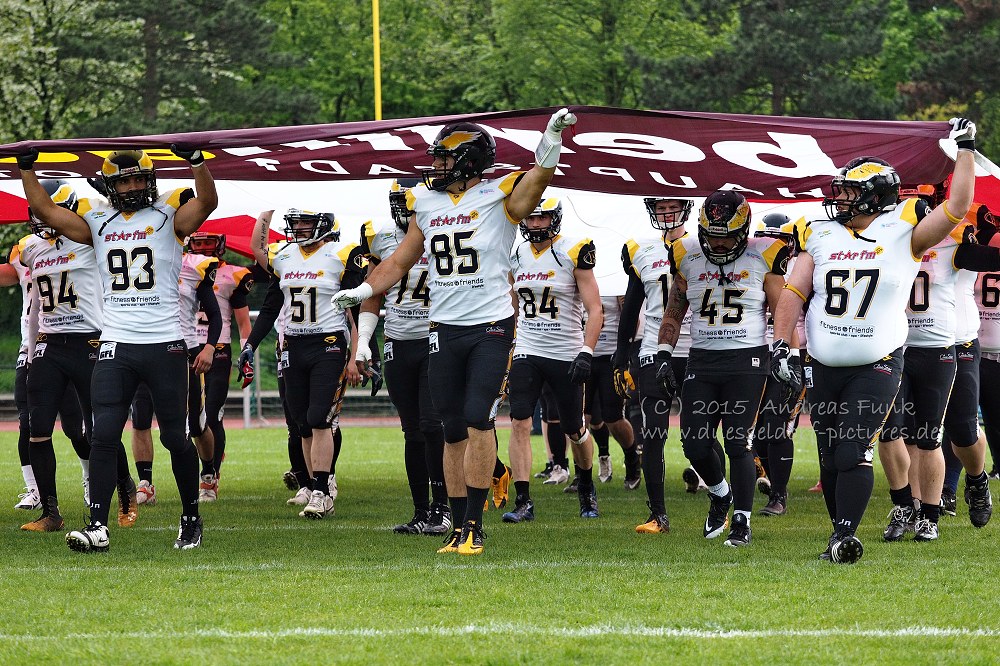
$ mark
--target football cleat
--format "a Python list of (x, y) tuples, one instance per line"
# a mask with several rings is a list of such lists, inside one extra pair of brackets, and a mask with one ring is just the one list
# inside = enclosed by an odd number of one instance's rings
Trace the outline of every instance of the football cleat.
[(173, 549), (188, 550), (200, 547), (202, 541), (203, 527), (202, 517), (198, 516), (185, 516), (181, 515), (178, 536), (174, 543)]
[(823, 491), (822, 485), (821, 481), (818, 481), (814, 486), (809, 488), (807, 492), (818, 493), (822, 493)]
[(127, 481), (120, 483), (117, 488), (117, 493), (119, 502), (118, 523), (120, 527), (130, 527), (134, 526), (137, 519), (137, 488), (133, 479), (129, 476)]
[(412, 518), (408, 523), (400, 524), (393, 527), (393, 532), (397, 534), (407, 534), (414, 535), (422, 533), (427, 524), (429, 512), (421, 509), (416, 509)]
[(335, 474), (329, 477), (328, 486), (329, 495), (332, 500), (336, 500), (338, 496), (339, 491)]
[(438, 549), (436, 553), (440, 554), (457, 553), (461, 539), (463, 530), (459, 529), (453, 529), (449, 535), (445, 538), (443, 546)]
[(758, 511), (758, 515), (765, 516), (775, 516), (784, 515), (787, 510), (787, 494), (772, 492), (770, 496), (767, 504)]
[(45, 514), (34, 521), (22, 525), (20, 529), (25, 531), (42, 532), (53, 532), (62, 530), (64, 527), (64, 521), (58, 512)]
[(308, 503), (299, 515), (309, 519), (318, 520), (323, 518), (328, 515), (332, 515), (335, 511), (333, 498), (319, 490), (312, 491), (312, 492)]
[(970, 521), (975, 528), (982, 528), (990, 521), (993, 506), (992, 499), (988, 483), (985, 483), (981, 486), (974, 486), (966, 485), (964, 496), (966, 502), (969, 506), (969, 515)]
[(577, 493), (579, 489), (579, 477), (576, 475), (574, 475), (571, 481), (563, 490), (564, 493), (569, 494)]
[(312, 494), (308, 487), (303, 487), (298, 489), (295, 495), (290, 498), (286, 501), (286, 504), (297, 506), (304, 506), (309, 503)]
[(551, 460), (546, 463), (544, 469), (534, 474), (534, 478), (547, 479), (550, 475), (553, 468), (553, 464)]
[(669, 533), (670, 526), (668, 517), (666, 513), (658, 513), (651, 510), (650, 515), (646, 522), (635, 527), (636, 533), (645, 534), (664, 534)]
[(514, 523), (529, 522), (535, 520), (533, 500), (529, 499), (520, 503), (516, 502), (514, 510), (503, 514), (502, 521), (506, 523)]
[(287, 470), (283, 475), (282, 479), (285, 486), (288, 490), (298, 490), (300, 486), (297, 478), (292, 470)]
[(549, 477), (542, 483), (546, 485), (554, 485), (567, 483), (569, 479), (568, 471), (559, 465), (554, 465)]
[(938, 524), (926, 518), (920, 518), (915, 522), (914, 531), (914, 541), (923, 542), (937, 540), (939, 535)]
[(610, 456), (599, 456), (599, 463), (598, 478), (601, 483), (606, 483), (612, 480), (613, 474), (613, 468)]
[(448, 533), (452, 528), (452, 518), (450, 508), (445, 504), (432, 503), (428, 515), (427, 521), (422, 531), (422, 534), (429, 535), (443, 535)]
[(771, 483), (758, 456), (754, 456), (754, 460), (756, 471), (756, 486), (759, 493), (769, 497), (771, 493)]
[(499, 509), (506, 506), (508, 499), (509, 488), (512, 477), (512, 471), (510, 467), (505, 465), (505, 470), (501, 478), (493, 477), (491, 481), (492, 495), (492, 501), (495, 508)]
[(906, 533), (914, 530), (914, 525), (916, 518), (916, 510), (911, 506), (905, 506), (895, 505), (888, 516), (889, 522), (883, 533), (883, 541), (892, 542), (900, 541)]
[(738, 512), (734, 514), (729, 534), (724, 544), (727, 546), (736, 548), (750, 545), (751, 539), (751, 527), (745, 515)]
[(84, 474), (82, 481), (84, 502), (86, 507), (89, 507), (90, 503), (90, 490), (89, 475)]
[(995, 465), (988, 474), (988, 478), (991, 480), (1000, 480), (1000, 469), (999, 471)]
[(460, 555), (480, 555), (483, 551), (483, 543), (485, 536), (480, 525), (475, 521), (465, 521), (463, 526), (457, 550)]
[(942, 492), (940, 508), (942, 514), (952, 516), (957, 516), (957, 494), (946, 489), (945, 488)]
[(599, 513), (596, 494), (596, 490), (591, 488), (590, 492), (579, 494), (580, 510), (580, 514), (581, 518), (595, 518), (599, 517)]
[(692, 467), (687, 467), (682, 473), (682, 479), (685, 484), (685, 491), (689, 493), (694, 494), (701, 490), (707, 490), (707, 487), (702, 479)]
[(92, 522), (81, 530), (69, 532), (66, 536), (66, 542), (70, 549), (79, 552), (103, 552), (108, 550), (109, 546), (108, 530), (107, 527), (98, 522)]
[(218, 496), (218, 478), (213, 474), (205, 474), (200, 476), (199, 495), (199, 503), (207, 503), (216, 501)]
[(829, 548), (829, 560), (835, 563), (839, 563), (852, 564), (860, 560), (863, 554), (863, 545), (854, 535), (848, 535), (841, 537), (835, 535), (832, 539)]
[(13, 507), (17, 509), (33, 511), (41, 508), (41, 504), (39, 495), (37, 489), (25, 487), (25, 492), (18, 495), (19, 500)]
[(626, 462), (626, 470), (623, 485), (626, 490), (634, 490), (638, 488), (641, 482), (642, 477), (641, 470), (641, 460), (636, 458), (635, 463), (631, 466)]
[(709, 493), (710, 507), (703, 531), (703, 536), (707, 539), (713, 539), (719, 536), (725, 530), (729, 523), (728, 513), (733, 501), (733, 497), (731, 492), (722, 497)]
[(136, 493), (137, 500), (137, 504), (141, 505), (145, 504), (146, 505), (152, 506), (156, 504), (156, 495), (155, 486), (148, 481), (144, 480), (140, 480)]

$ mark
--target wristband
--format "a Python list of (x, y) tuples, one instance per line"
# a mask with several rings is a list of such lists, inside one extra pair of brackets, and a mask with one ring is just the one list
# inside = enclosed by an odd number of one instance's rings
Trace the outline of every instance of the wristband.
[(799, 357), (800, 355), (800, 350), (797, 348), (791, 348), (790, 351), (790, 355), (794, 357)]
[(581, 348), (580, 352), (582, 353), (586, 353), (591, 356), (593, 356), (593, 349), (587, 345), (583, 345)]
[(357, 327), (358, 335), (358, 345), (363, 344), (367, 346), (377, 326), (379, 318), (377, 314), (369, 312), (361, 312), (359, 316)]
[(671, 355), (674, 350), (674, 346), (666, 343), (660, 343), (657, 347), (657, 352), (665, 352)]

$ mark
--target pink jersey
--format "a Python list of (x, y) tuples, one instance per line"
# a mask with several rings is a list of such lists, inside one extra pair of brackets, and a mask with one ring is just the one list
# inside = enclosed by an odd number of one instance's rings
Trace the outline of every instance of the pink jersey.
[[(253, 285), (252, 273), (246, 267), (224, 263), (217, 268), (214, 289), (220, 311), (222, 322), (222, 327), (218, 343), (230, 344), (232, 340), (232, 317), (234, 309), (246, 307), (246, 297)], [(208, 322), (203, 312), (199, 312), (197, 324), (197, 340), (199, 344), (207, 344), (208, 330)]]

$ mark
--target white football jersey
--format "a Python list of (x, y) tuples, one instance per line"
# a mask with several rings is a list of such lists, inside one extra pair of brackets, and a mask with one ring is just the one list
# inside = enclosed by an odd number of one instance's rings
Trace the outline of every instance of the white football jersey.
[(36, 291), (39, 305), (39, 333), (83, 333), (100, 331), (102, 327), (102, 296), (95, 252), (93, 247), (62, 238), (47, 240), (33, 234), (19, 240), (20, 261), (30, 268), (31, 280)]
[(584, 343), (583, 324), (583, 304), (578, 290), (575, 269), (592, 270), (595, 262), (595, 247), (590, 239), (567, 238), (558, 234), (550, 246), (537, 253), (527, 240), (516, 246), (510, 257), (511, 268), (514, 279), (514, 288), (519, 300), (517, 331), (514, 353), (537, 356), (570, 362), (576, 357)]
[(186, 189), (174, 189), (160, 196), (153, 205), (132, 213), (121, 213), (103, 199), (81, 199), (77, 211), (90, 227), (102, 285), (104, 302), (102, 340), (127, 343), (146, 344), (181, 340), (178, 280), (182, 257), (182, 244), (175, 234), (174, 217)]
[[(219, 338), (219, 343), (231, 344), (232, 340), (232, 319), (234, 294), (238, 296), (240, 303), (245, 303), (245, 297), (253, 287), (253, 279), (250, 270), (245, 267), (227, 263), (222, 263), (216, 267), (214, 290), (218, 304), (222, 321), (222, 326)], [(197, 324), (197, 341), (199, 345), (207, 344), (208, 332), (208, 322), (203, 313), (199, 313)]]
[[(396, 340), (410, 340), (427, 338), (429, 334), (430, 292), (428, 285), (428, 256), (424, 253), (404, 276), (402, 280), (386, 291), (384, 304), (385, 312), (384, 330), (386, 337)], [(362, 252), (379, 262), (387, 258), (397, 249), (405, 234), (392, 220), (378, 224), (370, 220), (364, 224), (362, 231)]]
[(964, 269), (959, 271), (955, 284), (956, 298), (956, 344), (976, 340), (980, 324), (979, 313), (976, 302), (975, 289), (978, 273)]
[(623, 297), (619, 296), (601, 296), (603, 315), (603, 325), (596, 345), (594, 349), (594, 356), (612, 356), (617, 349), (617, 340)]
[(950, 235), (931, 248), (923, 255), (917, 275), (914, 281), (906, 310), (909, 327), (906, 345), (924, 348), (949, 347), (955, 343), (957, 321), (956, 304), (956, 286), (960, 271), (954, 265), (955, 253), (962, 242), (964, 225), (955, 227)]
[(272, 244), (269, 249), (268, 261), (270, 270), (279, 278), (285, 302), (289, 307), (289, 319), (283, 332), (286, 337), (339, 332), (350, 333), (344, 311), (333, 307), (331, 297), (340, 290), (340, 286), (346, 272), (359, 271), (363, 276), (365, 263), (357, 243), (326, 242), (307, 252), (304, 247), (294, 243)]
[(914, 226), (918, 223), (915, 199), (906, 199), (895, 208), (880, 215), (857, 237), (845, 226), (833, 220), (812, 221), (803, 233), (803, 247), (814, 259), (813, 290), (806, 316), (809, 354), (825, 365), (844, 367), (864, 365), (877, 361), (904, 345), (909, 330), (906, 309), (913, 282), (920, 268), (920, 257), (912, 256), (911, 239)]
[(430, 320), (437, 323), (467, 326), (506, 319), (513, 315), (509, 278), (510, 269), (509, 256), (517, 234), (519, 220), (512, 219), (507, 212), (505, 203), (522, 172), (514, 172), (502, 178), (484, 180), (459, 195), (429, 190), (421, 183), (406, 192), (408, 208), (416, 213), (416, 223), (424, 237), (424, 250), (428, 257), (431, 295)]
[(756, 347), (766, 344), (767, 318), (767, 301), (764, 286), (765, 277), (769, 272), (781, 276), (787, 271), (788, 248), (781, 240), (764, 237), (749, 238), (746, 250), (733, 262), (720, 266), (709, 262), (696, 237), (685, 237), (675, 242), (671, 247), (673, 270), (687, 281), (686, 295), (692, 315), (691, 331), (692, 349), (720, 350)]
[[(184, 253), (178, 283), (178, 288), (180, 300), (180, 320), (182, 336), (188, 349), (195, 349), (198, 345), (197, 325), (199, 316), (199, 303), (197, 293), (198, 287), (206, 277), (215, 273), (219, 263), (217, 258), (198, 254)], [(207, 323), (206, 325), (206, 342), (207, 340)]]
[(1000, 272), (984, 272), (978, 273), (975, 285), (974, 294), (980, 322), (978, 334), (982, 352), (1000, 353)]
[(21, 340), (20, 349), (23, 351), (29, 348), (29, 339), (28, 318), (30, 307), (30, 291), (32, 284), (30, 276), (30, 271), (26, 265), (20, 261), (20, 255), (21, 247), (20, 242), (12, 247), (9, 256), (9, 263), (13, 266), (18, 278), (18, 282), (22, 293), (22, 307), (20, 319), (20, 328)]

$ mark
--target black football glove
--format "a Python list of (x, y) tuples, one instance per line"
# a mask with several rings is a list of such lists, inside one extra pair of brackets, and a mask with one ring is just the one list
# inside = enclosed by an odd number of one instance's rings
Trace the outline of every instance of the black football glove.
[(365, 388), (371, 380), (371, 396), (374, 397), (382, 387), (384, 382), (384, 377), (381, 367), (381, 363), (377, 360), (372, 360), (368, 362), (367, 370), (372, 375), (363, 375), (361, 386)]
[(769, 368), (771, 376), (783, 386), (784, 390), (783, 398), (786, 404), (793, 396), (797, 396), (801, 393), (802, 385), (802, 375), (801, 364), (795, 362), (788, 344), (785, 340), (775, 339), (770, 348), (771, 354)]
[(572, 362), (568, 372), (571, 382), (580, 386), (590, 379), (592, 364), (592, 354), (582, 350)]
[(28, 171), (33, 169), (33, 166), (39, 155), (39, 152), (37, 148), (31, 148), (17, 155), (16, 159), (19, 169), (23, 171)]
[(612, 357), (612, 374), (613, 386), (618, 396), (624, 400), (628, 397), (629, 391), (635, 391), (635, 386), (634, 381), (631, 374), (628, 369), (629, 365), (629, 356), (627, 348), (617, 348)]
[(254, 350), (250, 343), (246, 343), (242, 349), (238, 359), (238, 381), (242, 380), (242, 388), (247, 388), (252, 382), (255, 376), (254, 359)]
[(108, 194), (106, 183), (104, 182), (103, 178), (90, 177), (86, 180), (94, 189), (96, 191), (103, 197), (107, 198)]
[(672, 398), (677, 393), (678, 385), (676, 378), (674, 374), (671, 359), (673, 354), (664, 350), (661, 350), (656, 352), (656, 362), (657, 366), (655, 376), (656, 381), (661, 390), (666, 395)]
[(170, 149), (176, 156), (188, 161), (192, 167), (197, 167), (203, 164), (205, 160), (201, 150), (197, 148), (190, 148), (192, 149), (183, 148), (176, 144), (171, 144)]

